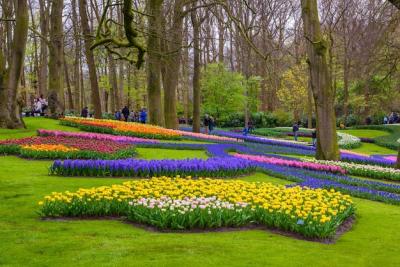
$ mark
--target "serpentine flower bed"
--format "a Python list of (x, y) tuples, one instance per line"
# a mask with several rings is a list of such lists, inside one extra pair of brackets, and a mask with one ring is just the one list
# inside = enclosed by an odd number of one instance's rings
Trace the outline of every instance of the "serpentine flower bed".
[(216, 158), (218, 157), (205, 160), (199, 159), (173, 160), (150, 160), (132, 159), (110, 160), (66, 160), (62, 161), (56, 160), (50, 168), (50, 174), (66, 176), (101, 176), (124, 177), (141, 177), (164, 176), (173, 176), (178, 175), (200, 177), (198, 176), (217, 177), (233, 177), (251, 173), (255, 171), (256, 167), (250, 161), (238, 159), (232, 157), (224, 158)]
[(139, 180), (126, 182), (121, 185), (104, 186), (96, 188), (81, 189), (74, 193), (69, 192), (61, 193), (54, 192), (39, 203), (40, 207), (40, 214), (44, 217), (84, 217), (125, 216), (127, 220), (152, 226), (162, 230), (207, 229), (226, 227), (237, 227), (252, 224), (264, 225), (271, 228), (297, 233), (309, 238), (326, 238), (333, 237), (337, 228), (350, 216), (354, 214), (355, 207), (349, 196), (330, 190), (301, 188), (297, 186), (289, 188), (281, 186), (275, 186), (268, 183), (253, 183), (241, 181), (227, 181), (208, 179), (191, 180), (189, 176), (185, 179), (163, 177), (146, 180)]
[(60, 120), (61, 124), (73, 127), (77, 127), (85, 131), (103, 133), (117, 135), (123, 135), (139, 137), (143, 138), (156, 139), (179, 140), (183, 137), (190, 139), (198, 139), (207, 141), (226, 142), (241, 142), (242, 140), (227, 137), (182, 131), (169, 129), (153, 125), (130, 122), (124, 122), (115, 120), (93, 119), (74, 117), (66, 117)]
[[(0, 154), (7, 154), (18, 155), (25, 158), (42, 159), (79, 159), (77, 158), (92, 159), (96, 158), (105, 159), (111, 159), (128, 158), (137, 155), (132, 144), (119, 142), (108, 139), (97, 139), (83, 138), (82, 136), (54, 135), (45, 134), (45, 136), (29, 137), (20, 139), (0, 140)], [(44, 133), (39, 131), (39, 133)]]
[(302, 159), (303, 161), (316, 163), (321, 164), (328, 166), (337, 166), (342, 168), (346, 170), (348, 174), (358, 176), (368, 177), (376, 179), (383, 179), (387, 180), (400, 181), (400, 170), (397, 169), (378, 166), (369, 165), (353, 163), (337, 161), (328, 161), (312, 159)]

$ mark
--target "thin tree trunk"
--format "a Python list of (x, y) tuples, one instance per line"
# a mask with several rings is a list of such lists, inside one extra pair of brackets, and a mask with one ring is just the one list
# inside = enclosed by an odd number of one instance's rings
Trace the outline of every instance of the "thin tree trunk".
[[(40, 40), (40, 65), (38, 81), (39, 92), (40, 94), (47, 95), (48, 88), (47, 84), (48, 72), (48, 45), (42, 37)], [(49, 30), (49, 6), (46, 6), (45, 0), (39, 0), (40, 14), (40, 31), (42, 36), (47, 38)]]
[(196, 11), (195, 10), (191, 12), (191, 18), (193, 30), (193, 81), (192, 79), (193, 85), (193, 132), (200, 132), (200, 67), (201, 69), (200, 62), (200, 23), (197, 17)]
[(88, 16), (86, 12), (87, 0), (79, 0), (79, 13), (80, 13), (82, 29), (84, 37), (85, 54), (87, 63), (88, 65), (90, 82), (91, 86), (91, 98), (94, 110), (94, 117), (98, 119), (102, 117), (101, 101), (100, 98), (99, 89), (96, 70), (94, 57), (93, 52), (91, 49), (92, 37), (88, 21)]
[(317, 0), (301, 0), (304, 33), (307, 40), (307, 51), (311, 77), (311, 86), (313, 93), (316, 111), (317, 129), (317, 145), (316, 158), (326, 160), (338, 160), (340, 155), (337, 142), (336, 121), (334, 106), (334, 101), (335, 93), (332, 87), (332, 82), (329, 71), (327, 60), (328, 44), (323, 38), (320, 28), (320, 24), (318, 14)]
[(66, 84), (67, 86), (68, 102), (68, 106), (70, 110), (74, 110), (74, 105), (73, 98), (70, 81), (68, 69), (68, 65), (66, 61), (65, 54), (64, 55), (63, 61), (64, 67), (64, 71)]
[(160, 32), (161, 26), (160, 21), (162, 14), (161, 10), (163, 2), (163, 0), (148, 0), (147, 5), (149, 14), (152, 16), (148, 18), (148, 31), (149, 33), (147, 43), (148, 56), (147, 65), (147, 88), (148, 98), (149, 120), (151, 124), (159, 125), (163, 125), (163, 111), (161, 103), (161, 69), (160, 46)]
[(81, 107), (80, 100), (80, 74), (79, 70), (80, 62), (80, 56), (81, 46), (80, 42), (79, 37), (80, 32), (78, 22), (78, 17), (76, 9), (77, 8), (76, 1), (77, 0), (73, 0), (71, 1), (72, 9), (72, 18), (74, 37), (74, 42), (75, 46), (74, 51), (75, 51), (74, 66), (74, 107), (76, 112), (79, 112)]
[(115, 62), (111, 54), (112, 53), (108, 53), (108, 61), (109, 71), (110, 91), (110, 96), (111, 100), (110, 101), (110, 106), (111, 112), (115, 112), (117, 109), (121, 109), (120, 104), (119, 106), (119, 101), (117, 101), (118, 97), (118, 89), (117, 78)]

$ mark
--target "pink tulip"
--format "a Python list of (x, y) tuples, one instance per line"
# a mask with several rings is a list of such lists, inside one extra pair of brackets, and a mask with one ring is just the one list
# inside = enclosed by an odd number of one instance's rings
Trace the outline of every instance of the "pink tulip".
[(293, 167), (298, 168), (329, 172), (345, 174), (346, 173), (345, 169), (341, 168), (342, 167), (331, 165), (326, 165), (315, 163), (290, 160), (263, 156), (252, 155), (235, 153), (233, 156), (244, 159), (260, 162), (283, 166)]

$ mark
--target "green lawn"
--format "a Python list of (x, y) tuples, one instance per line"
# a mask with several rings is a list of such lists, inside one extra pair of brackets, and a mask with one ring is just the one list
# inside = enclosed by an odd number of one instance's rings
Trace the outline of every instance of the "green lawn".
[(385, 147), (379, 146), (375, 144), (369, 143), (361, 143), (363, 144), (359, 147), (351, 150), (357, 152), (370, 155), (373, 154), (397, 154), (397, 151)]
[(200, 158), (204, 159), (208, 158), (208, 157), (205, 151), (201, 150), (178, 150), (158, 148), (135, 148), (138, 153), (138, 158), (147, 159), (166, 159), (170, 158), (179, 159), (196, 158)]
[(27, 127), (26, 129), (18, 129), (14, 130), (6, 129), (0, 129), (0, 139), (4, 139), (21, 138), (36, 135), (36, 131), (39, 129), (45, 129), (52, 130), (54, 129), (74, 132), (79, 131), (79, 129), (60, 125), (58, 121), (53, 119), (41, 118), (33, 117), (29, 117), (24, 119), (25, 123)]
[(363, 129), (351, 129), (347, 130), (342, 130), (338, 132), (341, 132), (346, 133), (352, 135), (362, 138), (374, 138), (380, 136), (385, 136), (391, 134), (387, 132), (379, 130)]
[[(330, 245), (300, 240), (266, 231), (257, 230), (199, 233), (165, 233), (149, 232), (118, 220), (95, 220), (43, 221), (37, 216), (38, 202), (46, 195), (54, 191), (71, 191), (83, 188), (121, 183), (128, 179), (106, 178), (77, 178), (48, 176), (47, 170), (52, 161), (38, 161), (26, 160), (11, 156), (0, 157), (0, 266), (386, 266), (400, 266), (400, 207), (366, 200), (355, 199), (357, 207), (357, 219), (351, 230), (343, 235), (336, 243)], [(196, 151), (138, 148), (139, 156), (143, 158), (167, 158), (207, 157), (203, 151)], [(13, 132), (9, 130), (0, 130), (0, 138), (19, 137), (33, 135), (36, 128), (49, 128), (67, 129), (58, 125), (56, 121), (34, 119), (27, 120), (29, 130)], [(289, 182), (261, 173), (257, 173), (239, 178), (246, 181), (261, 181), (285, 185)]]
[[(400, 207), (364, 200), (356, 199), (357, 211), (357, 221), (351, 230), (345, 234), (334, 244), (329, 245), (300, 240), (260, 230), (200, 233), (160, 233), (150, 232), (119, 221), (99, 220), (44, 221), (34, 212), (38, 209), (37, 202), (44, 196), (54, 191), (75, 190), (82, 187), (91, 187), (123, 182), (126, 179), (98, 178), (79, 178), (53, 177), (47, 175), (48, 161), (30, 161), (11, 157), (0, 157), (0, 265), (9, 266), (170, 266), (354, 266), (398, 266), (400, 262)], [(269, 181), (268, 176), (257, 173), (242, 180), (252, 180)]]

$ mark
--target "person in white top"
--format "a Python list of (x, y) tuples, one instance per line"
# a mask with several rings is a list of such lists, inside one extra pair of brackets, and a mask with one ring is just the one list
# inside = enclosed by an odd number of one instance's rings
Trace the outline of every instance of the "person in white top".
[(34, 104), (35, 116), (39, 115), (39, 117), (41, 112), (42, 114), (42, 103), (39, 99), (40, 98), (36, 99), (36, 100)]
[(44, 96), (43, 95), (40, 95), (39, 99), (38, 97), (38, 100), (41, 104), (41, 113), (44, 113), (48, 106), (48, 103), (46, 99), (42, 97)]

